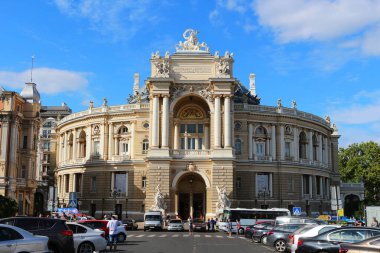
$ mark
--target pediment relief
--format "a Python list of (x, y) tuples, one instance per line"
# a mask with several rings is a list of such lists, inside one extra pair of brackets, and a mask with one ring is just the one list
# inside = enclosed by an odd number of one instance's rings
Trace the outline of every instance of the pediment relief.
[(184, 109), (180, 112), (180, 119), (203, 119), (205, 116), (203, 112), (198, 108), (194, 107), (188, 107)]

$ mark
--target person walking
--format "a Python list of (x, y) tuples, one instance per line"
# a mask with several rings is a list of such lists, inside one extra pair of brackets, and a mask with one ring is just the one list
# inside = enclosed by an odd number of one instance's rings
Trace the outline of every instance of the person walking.
[(210, 231), (211, 224), (210, 223), (210, 218), (208, 218), (207, 223), (207, 231)]
[(190, 215), (188, 219), (189, 227), (189, 235), (193, 235), (193, 221)]
[(236, 237), (240, 236), (239, 235), (240, 227), (241, 229), (240, 219), (236, 219)]
[(214, 232), (215, 230), (215, 221), (212, 217), (210, 221), (211, 231)]
[(376, 218), (377, 217), (373, 217), (373, 220), (370, 226), (373, 227), (379, 227), (379, 223)]
[(111, 252), (113, 247), (115, 252), (116, 251), (117, 245), (117, 228), (119, 224), (119, 221), (117, 220), (115, 215), (113, 215), (112, 214), (111, 219), (107, 224), (107, 228), (109, 229), (109, 240), (110, 250)]
[(230, 238), (232, 235), (232, 223), (230, 219), (228, 219), (227, 227), (229, 236)]

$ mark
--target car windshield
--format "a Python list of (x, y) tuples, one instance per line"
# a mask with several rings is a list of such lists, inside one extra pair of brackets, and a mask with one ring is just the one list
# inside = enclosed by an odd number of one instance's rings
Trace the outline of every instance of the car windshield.
[(161, 216), (157, 215), (146, 215), (145, 218), (146, 221), (159, 221), (161, 220)]
[(170, 223), (182, 223), (182, 221), (180, 220), (170, 220)]

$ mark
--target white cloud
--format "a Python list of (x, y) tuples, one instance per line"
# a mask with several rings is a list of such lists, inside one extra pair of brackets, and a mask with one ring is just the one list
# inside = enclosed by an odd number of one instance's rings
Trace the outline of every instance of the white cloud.
[[(285, 1), (267, 0), (257, 0), (252, 5), (259, 19), (260, 24), (273, 30), (279, 42), (284, 43), (309, 40), (324, 41), (337, 40), (341, 40), (340, 44), (344, 47), (349, 47), (358, 46), (366, 55), (380, 55), (380, 49), (377, 44), (380, 38), (380, 1), (366, 0), (356, 1), (358, 0), (322, 0), (318, 1), (302, 0), (289, 0)], [(351, 37), (355, 37), (354, 41)]]
[[(51, 94), (55, 94), (64, 92), (77, 91), (82, 90), (88, 86), (88, 81), (86, 77), (89, 73), (76, 72), (65, 70), (56, 69), (48, 68), (37, 68), (33, 70), (33, 80), (37, 85), (38, 90), (42, 93)], [(0, 71), (0, 85), (1, 85), (16, 89), (21, 89), (24, 87), (25, 83), (30, 81), (30, 70), (27, 70), (20, 72)]]
[(248, 6), (247, 1), (243, 0), (218, 0), (218, 5), (228, 10), (237, 12), (241, 14), (246, 12)]
[(117, 41), (120, 40), (127, 40), (134, 36), (143, 24), (147, 22), (152, 22), (157, 20), (157, 16), (152, 14), (149, 10), (150, 6), (158, 6), (156, 5), (152, 5), (152, 0), (142, 0), (136, 1), (130, 0), (126, 1), (118, 0), (120, 1), (97, 0), (82, 0), (78, 1), (66, 0), (55, 0), (56, 5), (63, 14), (73, 17), (83, 18), (89, 20), (90, 24), (90, 28), (104, 35), (111, 35), (113, 40)]

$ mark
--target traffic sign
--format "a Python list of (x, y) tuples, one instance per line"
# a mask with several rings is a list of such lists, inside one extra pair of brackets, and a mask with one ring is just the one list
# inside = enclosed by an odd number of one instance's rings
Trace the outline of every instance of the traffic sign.
[(68, 207), (72, 208), (76, 208), (77, 206), (77, 201), (75, 200), (70, 200), (68, 206)]
[(293, 207), (293, 215), (297, 215), (297, 216), (301, 215), (301, 207)]

